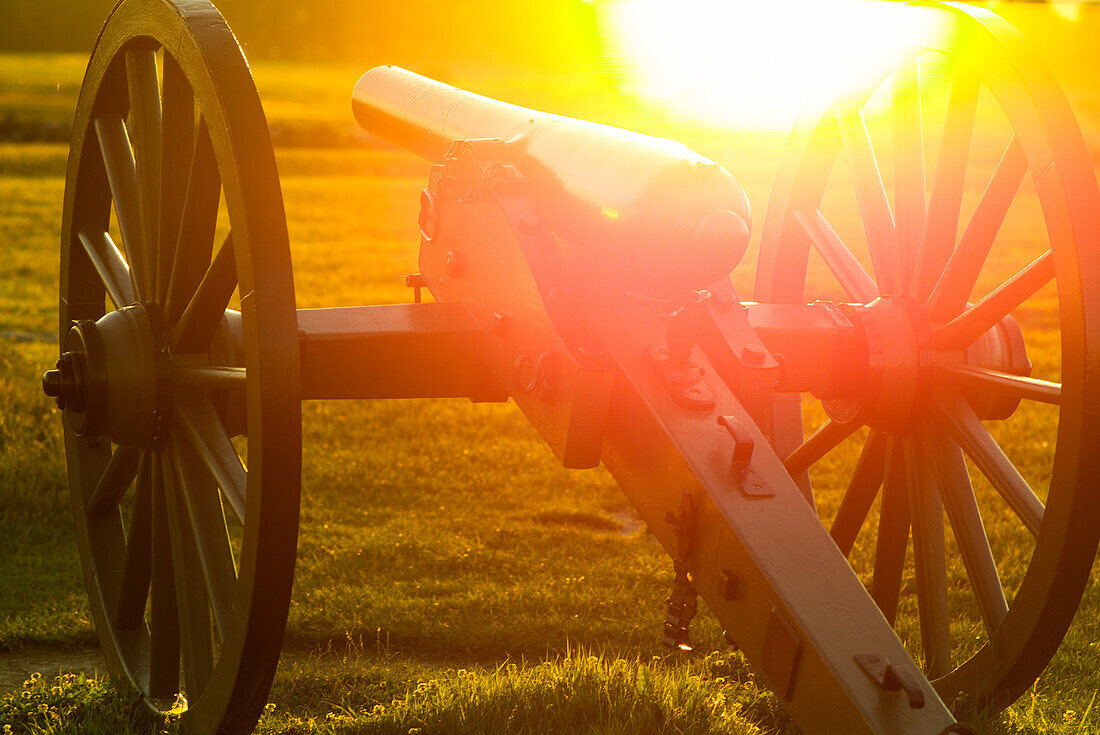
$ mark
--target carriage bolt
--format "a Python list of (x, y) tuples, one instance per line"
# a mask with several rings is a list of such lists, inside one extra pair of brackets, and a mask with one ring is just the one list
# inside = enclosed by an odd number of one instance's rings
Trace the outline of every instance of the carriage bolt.
[(738, 595), (738, 576), (728, 569), (722, 569), (719, 575), (718, 587), (719, 593), (724, 600), (729, 601), (733, 601), (737, 599)]
[(446, 253), (444, 263), (447, 276), (453, 278), (460, 277), (462, 272), (461, 263), (461, 259), (458, 253), (452, 250)]
[(508, 322), (507, 316), (498, 312), (494, 312), (490, 317), (489, 326), (489, 332), (495, 336), (502, 337), (506, 334)]

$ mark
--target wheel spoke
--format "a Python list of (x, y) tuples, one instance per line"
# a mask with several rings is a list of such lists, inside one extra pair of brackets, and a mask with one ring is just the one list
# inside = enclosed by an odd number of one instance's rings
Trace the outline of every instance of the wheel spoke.
[(868, 303), (878, 296), (878, 289), (874, 281), (843, 242), (819, 210), (815, 210), (811, 215), (805, 215), (801, 212), (795, 212), (794, 217), (809, 237), (814, 247), (850, 298), (861, 303)]
[(926, 299), (952, 255), (958, 234), (958, 226), (980, 83), (976, 75), (964, 64), (955, 64), (952, 73), (951, 86), (940, 149), (921, 242), (914, 293), (917, 299)]
[(1027, 163), (1021, 143), (1014, 135), (1005, 151), (964, 232), (928, 299), (928, 315), (933, 322), (942, 322), (960, 313), (964, 308), (1012, 202), (1027, 170)]
[(924, 227), (926, 212), (926, 186), (919, 58), (907, 57), (894, 74), (894, 112), (896, 245), (900, 252), (895, 282), (899, 292), (907, 291), (913, 280)]
[(946, 397), (939, 400), (935, 405), (938, 422), (947, 428), (952, 437), (964, 450), (1033, 535), (1037, 537), (1045, 510), (1042, 503), (990, 435), (967, 402), (959, 397)]
[(169, 54), (165, 54), (163, 66), (163, 141), (159, 216), (160, 232), (157, 258), (156, 299), (163, 304), (168, 291), (186, 192), (186, 179), (182, 173), (188, 171), (192, 154), (195, 122), (193, 93), (179, 65)]
[(898, 270), (894, 220), (862, 112), (859, 108), (845, 108), (837, 113), (839, 127), (847, 154), (858, 205), (865, 231), (874, 272), (881, 293), (897, 292), (892, 278)]
[(791, 477), (800, 475), (854, 432), (859, 426), (856, 422), (840, 423), (828, 420), (815, 430), (813, 434), (787, 457), (784, 461), (784, 465)]
[(1008, 606), (982, 520), (961, 449), (953, 441), (934, 431), (926, 431), (923, 436), (926, 453), (932, 458), (939, 491), (966, 568), (971, 587), (976, 597), (983, 620), (989, 633), (995, 631), (1007, 613)]
[(151, 570), (152, 508), (152, 462), (150, 454), (142, 454), (137, 475), (136, 489), (129, 530), (127, 536), (121, 585), (115, 613), (115, 622), (119, 630), (128, 631), (136, 630), (144, 621), (144, 613), (149, 590)]
[(198, 558), (175, 468), (175, 457), (168, 451), (162, 453), (162, 471), (166, 492), (166, 501), (177, 602), (184, 674), (188, 694), (196, 698), (205, 688), (213, 671), (213, 640), (211, 628), (210, 611), (201, 565)]
[(185, 386), (211, 388), (245, 388), (247, 376), (246, 368), (230, 366), (174, 366), (172, 373), (173, 384), (179, 386)]
[(210, 263), (219, 204), (220, 182), (212, 145), (205, 119), (200, 118), (195, 138), (186, 193), (165, 304), (165, 311), (169, 324), (176, 324), (183, 312), (184, 308)]
[[(774, 396), (772, 411), (772, 440), (776, 451), (782, 456), (797, 449), (804, 440), (801, 394), (777, 392)], [(790, 475), (805, 498), (813, 498), (813, 492), (808, 473), (804, 471), (796, 475)]]
[(245, 516), (245, 497), (247, 482), (246, 470), (219, 418), (209, 397), (197, 392), (187, 392), (176, 403), (176, 417), (188, 440), (210, 473), (217, 482), (232, 510), (243, 525)]
[(86, 505), (86, 512), (91, 516), (101, 516), (117, 508), (138, 471), (140, 452), (133, 447), (117, 446)]
[(212, 262), (201, 278), (194, 293), (173, 332), (174, 349), (180, 353), (207, 351), (237, 285), (237, 277), (232, 235), (231, 231), (220, 246)]
[(194, 467), (198, 460), (193, 450), (180, 437), (173, 437), (174, 464), (190, 524), (214, 617), (215, 626), (223, 641), (228, 635), (233, 614), (233, 596), (237, 578), (224, 515), (217, 488), (208, 474)]
[(932, 336), (934, 345), (942, 349), (961, 349), (970, 345), (1055, 277), (1052, 251), (1048, 249), (1045, 253), (1031, 263), (976, 304), (948, 323), (934, 330)]
[(121, 116), (114, 113), (105, 113), (95, 117), (94, 124), (102, 155), (117, 219), (128, 261), (133, 291), (139, 301), (144, 299), (140, 269), (145, 261), (143, 253), (144, 246), (141, 228), (141, 197), (134, 158), (125, 124)]
[(888, 440), (884, 435), (872, 430), (862, 450), (857, 464), (831, 528), (830, 533), (837, 545), (845, 556), (849, 555), (883, 481), (888, 447)]
[(922, 642), (926, 672), (931, 679), (947, 674), (951, 667), (949, 622), (947, 604), (947, 587), (943, 511), (943, 507), (929, 461), (917, 440), (906, 442), (905, 458), (908, 477), (909, 505), (911, 509), (915, 575)]
[(152, 542), (151, 582), (149, 605), (149, 631), (151, 639), (149, 693), (152, 698), (171, 698), (179, 691), (180, 643), (178, 609), (173, 570), (173, 561), (166, 503), (166, 490), (163, 477), (164, 468), (159, 455), (154, 455), (153, 463), (152, 521), (153, 525)]
[(108, 295), (118, 309), (135, 302), (129, 266), (115, 244), (106, 232), (91, 232), (83, 230), (78, 233), (78, 238), (103, 283)]
[(965, 365), (939, 365), (936, 370), (938, 375), (965, 391), (991, 392), (1020, 399), (1026, 399), (1054, 405), (1061, 405), (1061, 384), (1029, 377), (1016, 375), (980, 367)]
[(129, 48), (125, 53), (125, 62), (130, 109), (130, 134), (136, 166), (137, 180), (140, 190), (142, 237), (143, 246), (140, 255), (144, 259), (136, 271), (141, 284), (141, 292), (152, 297), (155, 288), (156, 258), (161, 176), (162, 125), (160, 92), (155, 49), (146, 47)]
[(899, 439), (889, 439), (884, 474), (884, 480), (871, 594), (884, 616), (891, 624), (895, 622), (909, 536), (910, 518), (907, 489), (907, 480), (904, 449)]

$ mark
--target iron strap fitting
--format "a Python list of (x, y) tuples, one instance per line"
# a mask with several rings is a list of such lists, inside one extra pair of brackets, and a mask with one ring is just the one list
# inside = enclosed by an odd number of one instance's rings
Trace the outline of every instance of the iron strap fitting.
[(903, 666), (891, 664), (886, 658), (875, 654), (861, 654), (853, 657), (855, 662), (868, 677), (885, 692), (892, 692), (903, 691), (907, 697), (910, 707), (914, 709), (922, 709), (925, 703), (925, 696), (915, 676)]
[(529, 353), (523, 353), (519, 355), (513, 365), (513, 378), (517, 391), (526, 394), (538, 391), (538, 395), (544, 400), (552, 400), (556, 384), (557, 352), (552, 348), (540, 354), (534, 360)]
[(742, 494), (748, 497), (759, 498), (774, 497), (775, 491), (771, 484), (765, 481), (750, 465), (754, 449), (754, 441), (735, 415), (719, 415), (716, 422), (726, 429), (734, 443), (731, 462), (731, 470), (734, 474), (740, 487)]
[(690, 638), (689, 625), (697, 611), (697, 602), (698, 594), (688, 567), (688, 560), (694, 538), (696, 518), (696, 506), (695, 499), (689, 491), (683, 491), (678, 513), (667, 512), (664, 520), (672, 526), (677, 539), (677, 550), (674, 559), (675, 577), (671, 593), (666, 601), (667, 607), (666, 619), (663, 626), (662, 644), (672, 649), (689, 653), (693, 648)]
[(687, 300), (657, 299), (634, 293), (627, 294), (634, 299), (659, 305), (665, 309), (661, 315), (667, 326), (666, 345), (652, 344), (645, 349), (645, 358), (675, 402), (682, 407), (690, 410), (709, 411), (715, 406), (714, 394), (704, 381), (705, 369), (691, 359), (697, 336), (697, 328), (701, 312), (710, 296), (708, 291), (694, 291)]
[(443, 169), (440, 175), (440, 182), (459, 181), (458, 169), (463, 165), (463, 154), (468, 151), (474, 156), (480, 169), (480, 177), (476, 184), (459, 195), (457, 202), (461, 205), (470, 205), (478, 201), (488, 187), (494, 187), (503, 184), (522, 184), (527, 180), (523, 175), (511, 162), (505, 141), (493, 138), (454, 140), (444, 157)]

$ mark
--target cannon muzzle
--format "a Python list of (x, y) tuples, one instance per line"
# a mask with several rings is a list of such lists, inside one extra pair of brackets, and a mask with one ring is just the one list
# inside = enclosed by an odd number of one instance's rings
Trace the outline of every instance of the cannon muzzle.
[(357, 82), (353, 96), (354, 117), (365, 130), (433, 161), (440, 161), (453, 141), (484, 138), (504, 139), (518, 169), (531, 183), (536, 208), (560, 239), (567, 267), (588, 283), (600, 283), (662, 297), (681, 289), (702, 289), (729, 275), (747, 248), (751, 222), (749, 203), (730, 172), (679, 143), (617, 128), (522, 108), (458, 89), (390, 65), (370, 70)]

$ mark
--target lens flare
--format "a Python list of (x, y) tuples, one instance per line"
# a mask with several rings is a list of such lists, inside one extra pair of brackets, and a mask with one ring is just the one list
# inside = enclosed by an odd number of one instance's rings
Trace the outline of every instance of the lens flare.
[(862, 0), (726, 0), (607, 0), (596, 5), (603, 36), (629, 91), (661, 102), (674, 110), (717, 123), (751, 127), (788, 128), (804, 105), (829, 97), (840, 90), (882, 73), (899, 53), (913, 46), (920, 37), (922, 16), (918, 8), (897, 3)]

